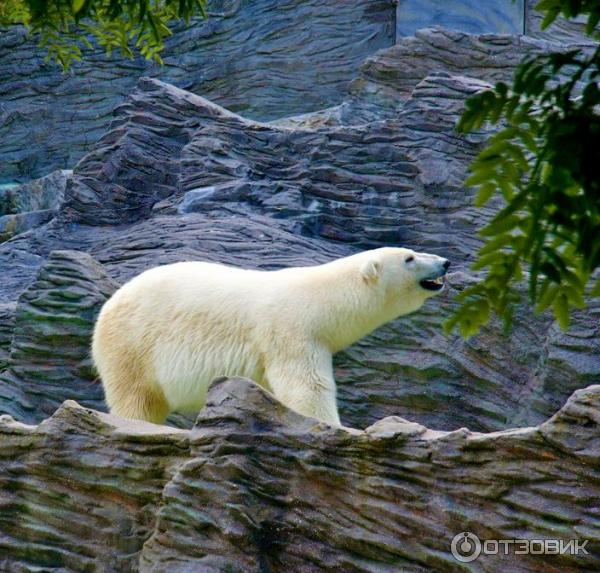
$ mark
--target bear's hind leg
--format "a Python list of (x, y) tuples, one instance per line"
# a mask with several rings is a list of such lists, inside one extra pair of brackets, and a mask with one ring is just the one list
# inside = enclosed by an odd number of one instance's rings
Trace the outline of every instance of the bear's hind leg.
[(126, 384), (120, 383), (112, 384), (107, 380), (104, 385), (106, 400), (111, 413), (124, 418), (142, 420), (158, 424), (164, 424), (170, 409), (162, 391), (158, 386), (151, 386), (146, 383), (132, 383)]

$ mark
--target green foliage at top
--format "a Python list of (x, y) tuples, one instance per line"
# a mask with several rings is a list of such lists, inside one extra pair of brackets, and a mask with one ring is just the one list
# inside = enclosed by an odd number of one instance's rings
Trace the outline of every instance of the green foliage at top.
[(164, 41), (171, 33), (167, 24), (177, 20), (189, 21), (191, 17), (198, 15), (206, 18), (206, 0), (1, 0), (0, 5), (0, 25), (23, 24), (29, 27), (31, 33), (39, 36), (40, 45), (48, 51), (48, 59), (58, 62), (66, 71), (74, 61), (81, 60), (83, 47), (91, 48), (91, 37), (110, 54), (115, 49), (128, 58), (134, 57), (136, 49), (143, 57), (161, 62), (160, 53), (164, 46)]
[[(600, 46), (596, 49), (554, 53), (528, 58), (518, 66), (511, 86), (501, 82), (494, 87), (469, 98), (458, 126), (459, 131), (468, 132), (480, 129), (487, 124), (501, 124), (503, 128), (491, 137), (470, 168), (471, 175), (465, 183), (478, 189), (476, 204), (482, 206), (495, 196), (502, 196), (502, 208), (480, 232), (485, 241), (472, 268), (487, 271), (486, 278), (458, 294), (460, 308), (445, 324), (446, 332), (458, 327), (463, 336), (473, 336), (496, 312), (509, 327), (514, 307), (521, 297), (517, 282), (526, 281), (530, 300), (538, 313), (550, 307), (561, 328), (567, 328), (572, 308), (584, 308), (586, 297), (600, 297), (600, 280), (593, 281), (594, 272), (600, 265)], [(597, 36), (596, 27), (600, 19), (600, 0), (544, 0), (535, 7), (544, 12), (543, 27), (549, 26), (559, 14), (569, 17), (588, 14), (586, 30), (591, 36)]]
[(600, 2), (597, 0), (541, 0), (535, 7), (536, 10), (542, 12), (544, 16), (541, 27), (545, 29), (553, 23), (557, 17), (562, 16), (567, 19), (575, 18), (581, 15), (587, 16), (587, 21), (585, 31), (588, 35), (594, 35), (597, 31), (597, 26), (600, 21)]

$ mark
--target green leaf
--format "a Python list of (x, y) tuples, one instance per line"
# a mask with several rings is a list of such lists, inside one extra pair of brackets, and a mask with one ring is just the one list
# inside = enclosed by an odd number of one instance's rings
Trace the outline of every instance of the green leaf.
[(540, 26), (543, 31), (550, 26), (558, 16), (560, 13), (560, 8), (552, 8), (547, 11), (544, 17)]
[(74, 14), (78, 14), (81, 10), (85, 4), (85, 0), (72, 0), (72, 10)]
[(499, 250), (487, 254), (482, 256), (478, 256), (477, 260), (471, 265), (471, 270), (480, 270), (485, 267), (493, 264), (499, 260), (505, 259), (505, 253)]
[(493, 169), (489, 169), (477, 169), (465, 182), (465, 186), (472, 187), (479, 185), (483, 183), (487, 183), (494, 175)]
[(458, 313), (454, 313), (454, 314), (450, 316), (451, 317), (444, 321), (443, 326), (443, 330), (446, 335), (450, 334), (453, 331), (457, 324), (459, 320), (460, 316)]
[(561, 279), (561, 275), (559, 270), (549, 261), (545, 261), (540, 264), (540, 271), (546, 275), (551, 280), (556, 283), (560, 283)]
[(540, 313), (547, 309), (553, 302), (555, 298), (559, 291), (559, 287), (547, 279), (543, 284), (540, 290), (540, 293), (536, 307), (536, 312)]
[(545, 11), (549, 9), (559, 8), (560, 6), (560, 0), (539, 0), (541, 1), (537, 3), (534, 8), (537, 11)]
[(566, 330), (569, 325), (569, 307), (567, 298), (564, 294), (560, 294), (555, 298), (552, 306), (553, 308), (554, 315), (562, 330)]
[(475, 205), (478, 207), (485, 205), (498, 189), (494, 183), (486, 183), (481, 185), (478, 191), (475, 201)]
[(478, 256), (482, 256), (499, 250), (508, 245), (510, 245), (521, 237), (516, 237), (508, 233), (503, 233), (505, 234), (500, 234), (492, 239), (489, 239), (483, 247), (478, 251)]
[[(21, 21), (29, 23), (32, 34), (39, 34), (39, 45), (47, 50), (48, 59), (59, 63), (66, 71), (73, 62), (81, 58), (81, 46), (90, 47), (89, 36), (93, 36), (97, 43), (109, 53), (116, 47), (124, 57), (134, 57), (133, 46), (155, 60), (161, 60), (157, 53), (164, 48), (164, 39), (172, 33), (168, 25), (174, 20), (181, 18), (189, 22), (190, 18), (195, 15), (206, 16), (205, 0), (54, 0), (50, 3), (39, 0), (23, 0), (31, 13), (23, 13)], [(0, 22), (2, 22), (6, 3), (0, 2)], [(22, 0), (10, 0), (18, 3)]]
[(585, 308), (586, 304), (583, 297), (583, 293), (578, 289), (568, 285), (562, 287), (562, 289), (567, 298), (570, 305), (576, 308), (581, 309)]
[(594, 32), (596, 27), (600, 21), (600, 10), (596, 9), (598, 10), (590, 15), (587, 23), (585, 28), (586, 34), (590, 35)]
[(523, 142), (523, 143), (528, 150), (533, 153), (536, 153), (538, 149), (536, 141), (533, 135), (530, 131), (523, 129), (519, 130), (519, 136)]
[(600, 279), (598, 279), (595, 284), (590, 293), (590, 296), (595, 297), (599, 297), (600, 295)]
[(497, 217), (479, 232), (480, 235), (486, 237), (497, 235), (516, 228), (521, 221), (521, 217), (515, 214), (512, 214), (505, 217)]

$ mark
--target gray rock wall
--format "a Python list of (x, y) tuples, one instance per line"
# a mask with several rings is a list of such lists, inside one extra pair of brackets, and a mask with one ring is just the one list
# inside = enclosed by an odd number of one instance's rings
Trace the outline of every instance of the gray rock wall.
[(58, 170), (48, 175), (30, 182), (19, 185), (6, 185), (0, 189), (0, 216), (44, 210), (56, 210), (62, 201), (66, 184), (72, 172), (68, 170)]
[(64, 75), (55, 65), (44, 62), (44, 54), (19, 28), (0, 32), (0, 182), (38, 177), (60, 168), (71, 168), (106, 130), (112, 111), (131, 91), (141, 76), (149, 75), (210, 98), (230, 109), (258, 119), (271, 119), (318, 109), (340, 102), (350, 81), (364, 57), (394, 42), (393, 17), (394, 5), (388, 0), (369, 0), (358, 3), (338, 0), (216, 0), (210, 3), (210, 20), (196, 22), (188, 29), (178, 28), (163, 52), (164, 68), (137, 58), (132, 61), (103, 55), (100, 51), (86, 53), (85, 61)]
[(488, 33), (522, 34), (524, 30), (525, 14), (525, 0), (513, 0), (509, 2), (502, 0), (485, 0), (485, 4), (478, 0), (447, 0), (443, 2), (436, 0), (398, 0), (397, 5), (396, 28), (398, 37), (412, 35), (419, 30), (426, 27), (439, 26), (446, 28), (475, 34)]
[(6, 184), (0, 188), (0, 242), (8, 240), (14, 236), (25, 232), (30, 229), (41, 226), (51, 220), (56, 214), (62, 202), (67, 182), (70, 177), (71, 171), (67, 170), (58, 170), (46, 176), (29, 182), (18, 185)]
[[(58, 217), (46, 226), (18, 236), (0, 247), (0, 262), (8, 268), (0, 288), (6, 300), (15, 300), (30, 283), (39, 284), (38, 270), (54, 249), (72, 249), (89, 253), (118, 284), (150, 266), (183, 260), (210, 260), (253, 268), (272, 268), (319, 263), (369, 247), (399, 244), (448, 256), (454, 263), (450, 289), (413, 315), (400, 318), (335, 358), (342, 418), (346, 424), (362, 428), (386, 415), (398, 415), (448, 431), (464, 425), (477, 430), (497, 430), (516, 424), (537, 424), (553, 414), (575, 389), (594, 383), (600, 375), (599, 305), (577, 313), (569, 333), (556, 331), (549, 316), (534, 317), (526, 303), (519, 307), (510, 337), (494, 322), (472, 341), (441, 334), (441, 323), (455, 307), (452, 297), (475, 277), (468, 273), (469, 262), (480, 243), (477, 230), (496, 208), (474, 209), (471, 190), (462, 187), (468, 165), (480, 146), (481, 135), (465, 138), (453, 131), (465, 97), (484, 86), (483, 76), (505, 77), (524, 50), (541, 50), (551, 45), (543, 41), (490, 35), (478, 36), (428, 29), (370, 58), (363, 71), (364, 89), (353, 92), (340, 108), (367, 110), (374, 120), (346, 126), (343, 113), (316, 129), (303, 120), (265, 124), (234, 114), (205, 99), (156, 80), (144, 79), (117, 112), (108, 132), (73, 170)], [(56, 404), (80, 391), (79, 378), (70, 373), (64, 386), (48, 384), (46, 404)], [(3, 411), (34, 422), (42, 418), (42, 411), (20, 409), (7, 390), (0, 402)], [(41, 386), (25, 376), (20, 385), (12, 382), (34, 404)], [(475, 78), (456, 75), (461, 67)]]
[(189, 458), (188, 432), (146, 424), (114, 424), (110, 417), (89, 411), (71, 401), (50, 419), (36, 427), (14, 422), (4, 415), (0, 419), (0, 571), (7, 573), (41, 570), (74, 573), (93, 571), (105, 573), (131, 573), (137, 571), (137, 554), (154, 527), (156, 509), (164, 486), (180, 463)]
[(14, 326), (14, 316), (16, 305), (14, 302), (2, 302), (0, 305), (0, 373), (7, 367), (10, 353), (10, 349), (12, 341)]
[(102, 388), (93, 371), (89, 354), (90, 336), (95, 319), (102, 305), (116, 289), (117, 285), (107, 275), (104, 269), (87, 254), (73, 251), (53, 251), (32, 284), (19, 297), (13, 316), (14, 326), (7, 361), (8, 368), (0, 374), (0, 393), (4, 402), (12, 404), (12, 411), (21, 419), (29, 419), (33, 411), (35, 416), (49, 417), (62, 402), (62, 395), (67, 384), (71, 398), (76, 399), (89, 406), (104, 409), (104, 401)]
[(545, 30), (541, 30), (541, 25), (543, 17), (540, 13), (535, 10), (538, 0), (526, 0), (526, 12), (527, 16), (526, 20), (525, 33), (532, 36), (565, 43), (593, 42), (585, 33), (585, 24), (587, 20), (585, 17), (567, 20), (561, 17), (557, 18), (554, 23)]
[[(137, 58), (132, 61), (104, 55), (101, 51), (87, 52), (83, 62), (64, 75), (55, 65), (45, 63), (43, 51), (19, 28), (0, 32), (0, 182), (25, 181), (45, 175), (56, 169), (72, 168), (76, 163), (106, 131), (112, 112), (131, 91), (141, 76), (155, 77), (210, 99), (229, 109), (254, 119), (269, 120), (309, 112), (340, 103), (344, 97), (347, 86), (365, 57), (393, 44), (404, 32), (397, 34), (395, 28), (404, 19), (412, 32), (417, 27), (438, 24), (473, 32), (469, 27), (474, 11), (460, 7), (471, 0), (456, 1), (455, 8), (446, 4), (436, 19), (430, 14), (423, 18), (423, 3), (402, 3), (398, 9), (391, 0), (369, 0), (362, 2), (339, 0), (211, 0), (209, 21), (195, 21), (190, 28), (177, 27), (163, 54), (164, 68)], [(538, 0), (528, 0), (526, 29), (528, 35), (569, 42), (581, 42), (581, 25), (560, 21), (544, 34), (539, 31), (540, 19), (532, 7)], [(511, 31), (499, 25), (489, 10), (485, 15), (485, 31)], [(520, 10), (520, 1), (510, 9)]]

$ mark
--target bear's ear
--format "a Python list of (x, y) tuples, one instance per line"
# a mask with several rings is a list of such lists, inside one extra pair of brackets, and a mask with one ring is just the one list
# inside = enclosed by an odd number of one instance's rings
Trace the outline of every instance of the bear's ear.
[(381, 267), (381, 263), (373, 258), (366, 261), (361, 265), (360, 270), (361, 275), (364, 281), (368, 283), (376, 283), (379, 278)]

